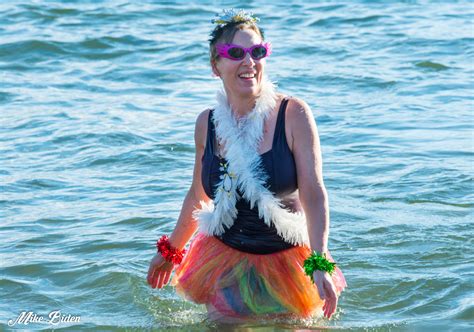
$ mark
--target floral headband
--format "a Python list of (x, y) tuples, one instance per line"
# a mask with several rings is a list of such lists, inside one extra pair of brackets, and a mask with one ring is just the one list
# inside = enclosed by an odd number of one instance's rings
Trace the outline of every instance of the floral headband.
[(239, 22), (246, 22), (250, 21), (254, 23), (258, 22), (260, 19), (251, 12), (246, 12), (242, 9), (238, 10), (232, 9), (224, 9), (220, 15), (216, 14), (216, 18), (211, 20), (211, 23), (216, 24), (222, 26), (232, 22), (238, 23)]

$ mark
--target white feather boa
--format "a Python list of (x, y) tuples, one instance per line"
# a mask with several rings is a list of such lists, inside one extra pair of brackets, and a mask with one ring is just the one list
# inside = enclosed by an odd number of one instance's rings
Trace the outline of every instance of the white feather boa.
[[(225, 230), (224, 225), (228, 228), (232, 226), (237, 215), (236, 202), (240, 197), (237, 191), (237, 186), (246, 200), (250, 202), (251, 209), (257, 204), (259, 215), (269, 227), (273, 221), (278, 234), (286, 241), (294, 245), (309, 246), (309, 240), (305, 214), (300, 212), (293, 213), (285, 208), (280, 199), (274, 196), (264, 185), (267, 178), (261, 163), (261, 157), (258, 153), (258, 148), (263, 137), (264, 122), (275, 107), (277, 97), (273, 83), (264, 77), (260, 96), (257, 99), (254, 109), (245, 117), (237, 121), (234, 117), (223, 86), (217, 93), (217, 105), (213, 112), (213, 120), (215, 125), (217, 137), (225, 144), (224, 156), (227, 161), (227, 174), (222, 177), (214, 200), (208, 204), (200, 200), (201, 209), (195, 210), (193, 216), (198, 222), (199, 231), (208, 235), (222, 235)], [(230, 191), (228, 190), (230, 178), (232, 178)]]

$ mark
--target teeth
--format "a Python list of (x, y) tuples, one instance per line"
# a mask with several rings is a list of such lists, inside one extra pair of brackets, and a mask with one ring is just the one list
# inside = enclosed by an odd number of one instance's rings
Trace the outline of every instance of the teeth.
[(254, 74), (243, 74), (239, 75), (239, 77), (253, 78), (254, 76)]

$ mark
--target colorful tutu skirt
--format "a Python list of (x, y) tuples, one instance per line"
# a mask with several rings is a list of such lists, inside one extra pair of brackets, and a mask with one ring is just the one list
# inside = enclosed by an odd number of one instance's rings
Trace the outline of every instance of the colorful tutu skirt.
[[(303, 264), (305, 259), (311, 254), (310, 248), (298, 246), (274, 253), (262, 255), (248, 253), (232, 248), (213, 236), (208, 236), (199, 232), (194, 238), (182, 262), (177, 268), (171, 282), (180, 296), (185, 299), (200, 304), (210, 305), (222, 315), (232, 317), (249, 317), (278, 314), (286, 315), (290, 314), (302, 318), (308, 318), (323, 307), (324, 302), (320, 299), (317, 287), (304, 272)], [(332, 276), (338, 297), (347, 285), (342, 271), (337, 266)], [(334, 262), (329, 252), (327, 258)]]

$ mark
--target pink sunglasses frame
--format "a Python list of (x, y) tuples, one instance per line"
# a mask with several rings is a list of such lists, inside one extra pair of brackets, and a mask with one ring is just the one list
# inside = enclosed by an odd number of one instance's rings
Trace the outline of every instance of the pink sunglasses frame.
[[(225, 58), (227, 58), (236, 61), (240, 61), (244, 59), (246, 55), (246, 53), (249, 53), (252, 59), (256, 60), (260, 60), (269, 56), (272, 52), (272, 47), (271, 42), (265, 42), (267, 43), (256, 44), (249, 48), (245, 48), (239, 45), (235, 44), (216, 44), (216, 49), (219, 55)], [(235, 59), (237, 58), (232, 57), (228, 54), (228, 50), (235, 47), (236, 47), (244, 50), (244, 54), (242, 58), (240, 59)], [(253, 49), (262, 46), (267, 50), (267, 52), (265, 56), (261, 58), (257, 58), (257, 59), (252, 56), (252, 53)]]

